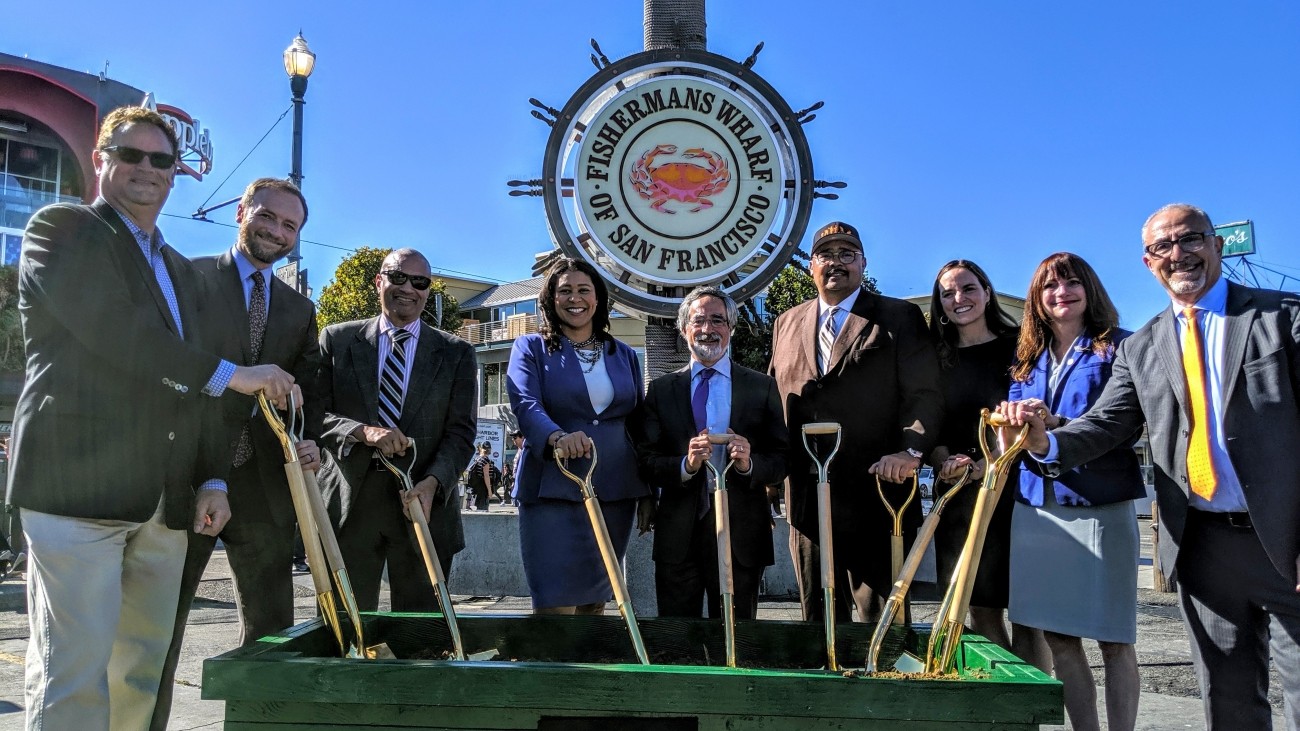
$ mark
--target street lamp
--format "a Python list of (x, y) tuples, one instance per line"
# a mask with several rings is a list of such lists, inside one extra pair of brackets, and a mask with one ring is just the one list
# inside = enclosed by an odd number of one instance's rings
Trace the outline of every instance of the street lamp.
[[(297, 187), (302, 188), (302, 132), (304, 97), (307, 88), (308, 78), (313, 71), (316, 55), (310, 50), (301, 31), (283, 54), (284, 67), (290, 79), (292, 98), (294, 108), (291, 179)], [(296, 243), (289, 257), (290, 262), (297, 262), (301, 260), (300, 245)]]

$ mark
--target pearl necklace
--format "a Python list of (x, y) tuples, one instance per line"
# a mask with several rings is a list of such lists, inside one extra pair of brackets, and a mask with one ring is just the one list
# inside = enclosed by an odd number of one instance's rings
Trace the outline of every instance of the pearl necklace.
[[(599, 339), (597, 335), (593, 334), (590, 338), (581, 342), (576, 342), (570, 341), (576, 355), (581, 363), (587, 367), (581, 369), (585, 373), (591, 373), (603, 355), (603, 347), (600, 347)], [(593, 350), (592, 346), (596, 346)]]

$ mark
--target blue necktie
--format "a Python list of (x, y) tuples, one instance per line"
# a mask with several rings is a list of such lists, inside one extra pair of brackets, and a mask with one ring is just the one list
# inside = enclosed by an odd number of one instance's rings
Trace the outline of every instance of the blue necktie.
[(692, 411), (695, 422), (696, 432), (704, 430), (708, 426), (706, 406), (710, 390), (709, 381), (716, 372), (715, 368), (707, 367), (700, 372), (701, 381), (692, 397)]

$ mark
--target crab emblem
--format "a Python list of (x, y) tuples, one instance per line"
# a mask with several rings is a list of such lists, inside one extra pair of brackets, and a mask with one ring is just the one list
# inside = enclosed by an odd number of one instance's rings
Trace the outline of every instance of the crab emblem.
[(695, 205), (689, 212), (696, 212), (713, 206), (710, 197), (726, 189), (732, 179), (725, 159), (718, 154), (699, 148), (688, 148), (680, 156), (689, 159), (699, 158), (705, 161), (703, 165), (685, 161), (673, 161), (655, 165), (655, 159), (662, 155), (674, 155), (678, 149), (676, 145), (661, 144), (646, 153), (634, 164), (630, 174), (630, 182), (643, 199), (652, 201), (651, 208), (662, 213), (675, 214), (674, 210), (663, 208), (670, 200)]

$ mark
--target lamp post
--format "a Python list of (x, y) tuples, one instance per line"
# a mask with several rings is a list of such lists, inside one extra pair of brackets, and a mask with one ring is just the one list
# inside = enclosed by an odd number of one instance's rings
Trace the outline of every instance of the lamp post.
[[(301, 31), (283, 54), (284, 67), (289, 77), (294, 108), (292, 151), (292, 165), (289, 177), (298, 188), (302, 188), (302, 132), (304, 99), (309, 77), (313, 71), (316, 55), (310, 50)], [(300, 244), (296, 243), (288, 258), (292, 264), (301, 261)], [(300, 282), (299, 290), (303, 289)]]

